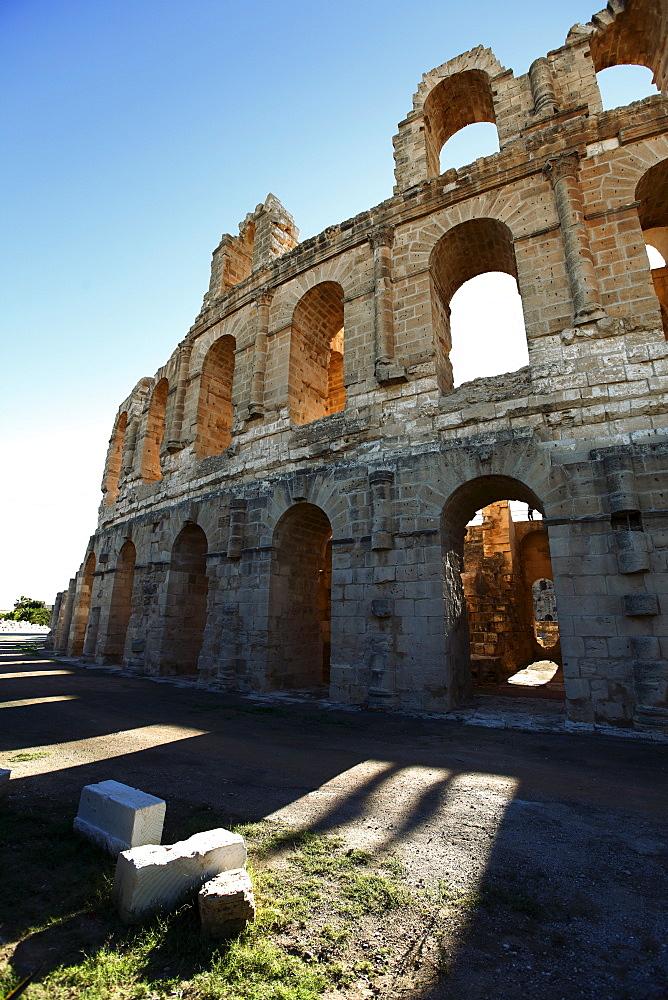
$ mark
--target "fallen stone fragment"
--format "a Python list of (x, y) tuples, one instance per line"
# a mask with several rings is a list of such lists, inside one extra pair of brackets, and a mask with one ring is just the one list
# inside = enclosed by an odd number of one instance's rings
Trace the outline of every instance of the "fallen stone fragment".
[(197, 834), (186, 840), (170, 846), (147, 845), (121, 852), (118, 858), (113, 889), (113, 897), (121, 917), (125, 922), (133, 922), (150, 913), (175, 906), (191, 891), (222, 872), (244, 868), (246, 857), (246, 849), (243, 837), (221, 828)]
[(251, 880), (247, 871), (242, 868), (224, 872), (204, 884), (198, 893), (198, 904), (202, 930), (205, 935), (215, 940), (226, 939), (241, 932), (248, 922), (252, 922), (255, 917), (255, 902)]
[(5, 769), (0, 769), (0, 799), (6, 795), (8, 789), (11, 770)]
[(74, 828), (114, 855), (126, 850), (143, 845), (160, 843), (166, 807), (164, 800), (113, 780), (108, 780), (99, 783), (85, 786), (82, 791), (78, 813), (74, 821)]

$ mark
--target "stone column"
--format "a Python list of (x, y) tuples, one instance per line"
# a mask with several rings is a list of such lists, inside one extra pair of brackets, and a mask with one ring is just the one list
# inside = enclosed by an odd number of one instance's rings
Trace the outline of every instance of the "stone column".
[(584, 220), (583, 199), (577, 176), (578, 171), (579, 153), (574, 150), (546, 162), (543, 171), (551, 182), (554, 190), (565, 253), (574, 311), (574, 321), (577, 326), (605, 317), (601, 304), (596, 275)]
[(230, 502), (229, 531), (228, 535), (227, 554), (227, 559), (237, 559), (241, 558), (243, 546), (246, 517), (247, 501), (242, 498), (233, 498)]
[(540, 57), (531, 64), (529, 71), (529, 75), (532, 92), (534, 99), (534, 113), (538, 116), (545, 116), (553, 114), (558, 110), (558, 105), (552, 75), (548, 61), (545, 57)]
[(253, 370), (250, 399), (248, 406), (248, 418), (258, 417), (264, 415), (264, 385), (267, 357), (267, 341), (269, 325), (269, 313), (273, 292), (269, 289), (262, 289), (255, 299), (256, 307), (256, 331), (254, 349)]
[(371, 546), (373, 550), (391, 549), (393, 547), (392, 532), (391, 489), (394, 478), (393, 472), (386, 470), (376, 470), (369, 475), (372, 498), (372, 525)]
[(134, 415), (128, 422), (126, 429), (122, 458), (121, 470), (119, 477), (119, 489), (123, 481), (137, 477), (142, 473), (140, 468), (135, 475), (134, 467), (135, 465), (137, 440), (139, 430), (140, 418)]
[(47, 646), (49, 645), (53, 645), (53, 640), (55, 636), (61, 616), (61, 609), (63, 605), (64, 592), (58, 592), (51, 612), (49, 624), (50, 630), (50, 635), (46, 641)]
[(185, 444), (182, 435), (183, 418), (185, 406), (185, 399), (188, 385), (190, 361), (193, 344), (193, 341), (182, 343), (179, 356), (178, 378), (172, 415), (166, 441), (166, 450), (172, 454), (182, 449)]
[(76, 577), (70, 580), (68, 589), (65, 594), (62, 606), (62, 618), (60, 628), (54, 644), (54, 651), (58, 653), (66, 654), (68, 645), (69, 635), (71, 627), (76, 589)]
[(394, 342), (392, 272), (392, 246), (394, 234), (390, 227), (380, 227), (370, 234), (369, 241), (373, 250), (374, 264), (374, 316), (375, 338), (375, 377), (379, 383), (384, 384), (406, 380), (405, 367), (394, 364)]

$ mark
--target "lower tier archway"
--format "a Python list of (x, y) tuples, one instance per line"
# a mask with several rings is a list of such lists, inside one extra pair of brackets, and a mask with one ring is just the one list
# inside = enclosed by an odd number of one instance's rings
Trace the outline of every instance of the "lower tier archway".
[(316, 688), (329, 684), (329, 666), (331, 623), (331, 524), (326, 514), (318, 507), (309, 503), (299, 503), (281, 517), (275, 528), (271, 566), (267, 666), (267, 688), (272, 689)]

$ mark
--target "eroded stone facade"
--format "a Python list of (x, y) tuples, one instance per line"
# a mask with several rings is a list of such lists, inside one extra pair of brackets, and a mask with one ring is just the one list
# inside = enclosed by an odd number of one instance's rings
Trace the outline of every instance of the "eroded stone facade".
[[(661, 93), (625, 108), (603, 112), (595, 72), (619, 62), (650, 66), (660, 90), (668, 86), (667, 9), (664, 0), (615, 0), (590, 23), (573, 27), (565, 43), (517, 78), (486, 49), (477, 48), (426, 73), (395, 139), (396, 185), (392, 198), (300, 244), (292, 218), (271, 195), (214, 252), (210, 287), (194, 325), (162, 368), (141, 381), (119, 408), (110, 443), (99, 524), (80, 569), (54, 608), (55, 646), (64, 653), (149, 674), (185, 673), (222, 690), (259, 691), (327, 687), (333, 700), (449, 713), (472, 690), (471, 649), (480, 643), (475, 621), (467, 624), (462, 577), (465, 527), (476, 510), (507, 500), (522, 500), (545, 515), (541, 531), (549, 542), (569, 720), (661, 730), (667, 727), (668, 459), (668, 271), (650, 271), (645, 242), (668, 251), (668, 99)], [(463, 282), (489, 270), (513, 275), (522, 297), (530, 365), (516, 372), (452, 387), (450, 301)], [(460, 169), (439, 173), (439, 148), (457, 130), (477, 120), (496, 123), (501, 151)]]

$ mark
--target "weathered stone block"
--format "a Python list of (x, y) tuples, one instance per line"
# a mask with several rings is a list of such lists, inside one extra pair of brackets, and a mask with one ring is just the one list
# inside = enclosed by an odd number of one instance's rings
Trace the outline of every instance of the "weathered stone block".
[(243, 837), (221, 828), (197, 834), (186, 840), (170, 846), (148, 845), (121, 852), (118, 859), (113, 888), (113, 897), (122, 920), (132, 922), (149, 913), (174, 906), (192, 890), (223, 871), (243, 868), (246, 858), (246, 849)]
[(78, 812), (73, 825), (76, 830), (113, 854), (146, 844), (160, 843), (166, 807), (165, 801), (154, 796), (113, 780), (108, 780), (84, 787), (81, 794)]
[(643, 531), (620, 531), (614, 533), (614, 538), (617, 555), (618, 569), (620, 574), (630, 574), (649, 570), (649, 557), (647, 543), (647, 537)]
[(255, 900), (250, 876), (244, 868), (224, 872), (204, 884), (198, 894), (198, 906), (203, 934), (215, 940), (220, 940), (233, 936), (243, 930), (248, 922), (252, 922), (255, 917)]
[(655, 616), (659, 614), (658, 602), (658, 597), (654, 594), (632, 594), (623, 596), (624, 612), (627, 616)]

